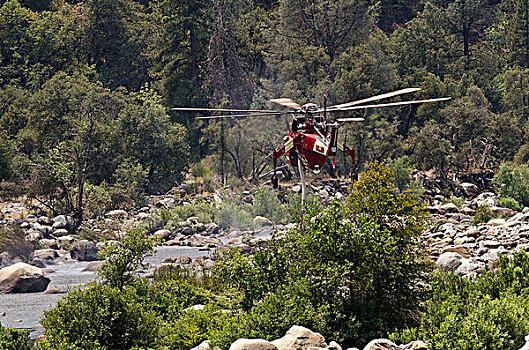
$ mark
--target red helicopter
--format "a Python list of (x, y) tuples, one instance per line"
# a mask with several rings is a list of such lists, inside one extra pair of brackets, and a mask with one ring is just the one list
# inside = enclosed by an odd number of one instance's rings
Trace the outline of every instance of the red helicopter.
[(284, 138), (285, 144), (273, 150), (273, 165), (274, 169), (271, 181), (274, 188), (278, 188), (278, 179), (276, 173), (277, 160), (285, 153), (287, 160), (293, 167), (297, 164), (302, 182), (302, 199), (305, 199), (305, 186), (304, 169), (310, 169), (316, 174), (320, 172), (325, 162), (329, 157), (334, 169), (336, 153), (338, 149), (348, 154), (355, 163), (355, 149), (338, 142), (338, 130), (344, 123), (364, 121), (364, 118), (352, 117), (327, 119), (327, 112), (344, 112), (354, 110), (377, 108), (445, 101), (451, 99), (450, 97), (420, 100), (396, 102), (381, 104), (365, 104), (371, 102), (421, 90), (417, 88), (407, 88), (359, 100), (328, 107), (326, 105), (326, 96), (324, 100), (324, 107), (320, 108), (315, 104), (309, 103), (302, 106), (290, 99), (286, 98), (272, 99), (271, 102), (290, 108), (290, 111), (201, 108), (190, 108), (184, 107), (172, 108), (172, 110), (183, 111), (220, 112), (229, 114), (198, 117), (197, 119), (208, 119), (277, 116), (288, 114), (293, 114), (291, 130)]

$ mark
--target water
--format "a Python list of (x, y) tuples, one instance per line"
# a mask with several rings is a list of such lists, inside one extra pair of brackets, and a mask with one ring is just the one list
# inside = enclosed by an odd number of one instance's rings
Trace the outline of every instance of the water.
[[(0, 315), (5, 312), (5, 316), (0, 316), (0, 322), (3, 326), (22, 329), (27, 329), (31, 331), (31, 338), (35, 338), (43, 332), (42, 328), (39, 323), (44, 311), (54, 307), (58, 299), (66, 294), (58, 294), (48, 295), (40, 293), (22, 293), (20, 294), (0, 294)], [(51, 281), (50, 284), (60, 289), (68, 291), (75, 287), (84, 285), (98, 277), (95, 272), (87, 271), (82, 271), (89, 262), (73, 262), (62, 262), (47, 266), (54, 271), (47, 274)], [(162, 246), (157, 248), (155, 254), (146, 258), (146, 262), (152, 265), (159, 265), (165, 258), (172, 257), (186, 256), (194, 258), (201, 256), (209, 255), (209, 251), (203, 251), (198, 248), (186, 247), (170, 247)]]

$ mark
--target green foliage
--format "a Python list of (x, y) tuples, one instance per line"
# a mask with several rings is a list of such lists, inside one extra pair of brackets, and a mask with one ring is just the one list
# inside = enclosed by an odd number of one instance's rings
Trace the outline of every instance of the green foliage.
[(98, 215), (100, 215), (103, 210), (109, 210), (112, 203), (110, 195), (104, 185), (100, 186), (93, 185), (87, 182), (84, 189), (85, 193), (84, 196), (85, 196), (84, 200), (85, 202), (83, 210), (84, 210), (84, 216), (87, 218), (92, 218)]
[(19, 330), (10, 328), (6, 328), (0, 325), (0, 348), (6, 350), (29, 350), (30, 348), (28, 343), (29, 337), (29, 332), (26, 330)]
[(253, 221), (252, 210), (250, 204), (244, 203), (237, 203), (236, 200), (227, 198), (219, 205), (218, 209), (218, 213), (216, 219), (216, 223), (225, 228), (246, 229), (252, 228), (252, 219)]
[(259, 187), (255, 194), (253, 202), (253, 212), (254, 216), (263, 216), (275, 222), (280, 223), (285, 223), (285, 221), (288, 217), (287, 209), (286, 209), (284, 204), (279, 200), (277, 195), (277, 191), (269, 187)]
[(497, 200), (497, 204), (499, 207), (503, 207), (511, 209), (515, 211), (521, 211), (523, 208), (518, 201), (517, 202), (514, 198), (508, 197), (499, 197)]
[(511, 197), (524, 206), (529, 206), (529, 166), (525, 165), (511, 166), (507, 163), (502, 163), (498, 172), (493, 179), (493, 183), (498, 194), (502, 197)]
[(415, 339), (419, 338), (429, 342), (429, 348), (440, 350), (456, 349), (519, 349), (525, 342), (524, 338), (529, 329), (529, 323), (527, 319), (529, 308), (527, 302), (529, 285), (526, 273), (529, 265), (529, 254), (520, 251), (511, 259), (502, 256), (498, 265), (499, 270), (494, 272), (484, 272), (480, 277), (467, 279), (451, 273), (440, 271), (434, 274), (429, 292), (430, 297), (424, 306), (423, 319), (420, 327), (403, 331), (398, 334), (392, 335), (394, 339), (409, 340), (409, 335), (413, 334)]
[(116, 242), (107, 242), (99, 252), (100, 257), (106, 259), (105, 263), (101, 266), (97, 273), (102, 277), (102, 281), (110, 286), (119, 290), (123, 290), (125, 286), (132, 284), (135, 280), (135, 275), (138, 269), (144, 267), (143, 260), (145, 255), (153, 251), (153, 241), (145, 237), (142, 230), (136, 229), (127, 232), (127, 236), (121, 240)]
[(486, 223), (491, 220), (495, 218), (495, 215), (487, 204), (482, 204), (476, 208), (472, 222), (473, 225), (477, 225), (479, 224)]
[[(280, 291), (287, 289), (293, 298), (302, 297), (312, 310), (327, 310), (324, 323), (315, 322), (324, 333), (348, 344), (363, 342), (391, 328), (411, 322), (405, 309), (416, 308), (422, 292), (421, 282), (430, 266), (424, 260), (424, 247), (420, 238), (424, 223), (424, 215), (409, 192), (401, 193), (394, 185), (394, 178), (390, 170), (374, 163), (361, 177), (346, 200), (332, 202), (325, 208), (315, 202), (303, 208), (303, 214), (298, 216), (298, 228), (288, 233), (279, 241), (273, 240), (265, 247), (256, 250), (251, 258), (235, 251), (226, 254), (214, 271), (214, 276), (239, 292), (243, 309), (250, 313), (267, 297), (270, 303), (278, 301), (272, 295), (288, 300)], [(282, 309), (280, 319), (294, 320), (298, 317), (292, 306)], [(270, 313), (275, 308), (270, 307), (262, 310)], [(272, 316), (266, 314), (259, 317), (265, 319)]]
[(134, 288), (129, 286), (122, 289), (98, 283), (92, 283), (82, 289), (74, 289), (66, 296), (58, 301), (56, 307), (45, 312), (41, 321), (45, 329), (46, 339), (40, 347), (44, 349), (117, 349), (128, 349), (134, 346), (143, 347), (150, 347), (158, 336), (160, 320), (150, 308), (138, 301), (138, 296)]

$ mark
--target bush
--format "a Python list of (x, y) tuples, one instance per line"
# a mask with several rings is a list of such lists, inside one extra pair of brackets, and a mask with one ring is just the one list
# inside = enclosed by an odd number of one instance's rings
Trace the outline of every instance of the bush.
[(20, 330), (8, 328), (4, 328), (0, 323), (0, 349), (5, 350), (29, 350), (30, 346), (28, 345), (29, 341), (29, 332), (25, 330)]
[(73, 349), (129, 349), (135, 346), (142, 347), (149, 347), (154, 343), (158, 335), (160, 320), (150, 308), (138, 302), (138, 296), (135, 289), (131, 287), (127, 287), (122, 290), (111, 286), (106, 286), (99, 283), (93, 283), (82, 289), (75, 289), (59, 300), (55, 308), (45, 312), (41, 323), (45, 329), (46, 340), (40, 345), (42, 348), (63, 349), (66, 343)]
[(492, 180), (496, 190), (500, 197), (509, 197), (514, 199), (518, 202), (525, 206), (529, 206), (529, 167), (525, 164), (513, 167), (506, 163), (502, 163), (498, 172)]
[(497, 205), (500, 207), (508, 208), (513, 210), (516, 211), (521, 211), (523, 208), (518, 201), (511, 197), (499, 197), (497, 201)]
[(216, 223), (224, 228), (247, 229), (251, 229), (253, 222), (252, 209), (249, 204), (238, 204), (233, 201), (226, 200), (219, 205), (218, 212), (216, 219)]
[(431, 281), (428, 301), (424, 304), (423, 317), (420, 327), (405, 330), (392, 335), (393, 340), (409, 341), (412, 334), (415, 339), (423, 339), (429, 343), (429, 348), (438, 350), (459, 349), (496, 349), (515, 350), (520, 348), (525, 342), (524, 338), (529, 332), (529, 274), (529, 254), (520, 251), (511, 260), (506, 257), (501, 257), (496, 272), (484, 272), (479, 278), (467, 279), (449, 272), (437, 271)]
[(486, 223), (495, 217), (494, 213), (492, 211), (488, 205), (484, 204), (481, 204), (475, 211), (474, 216), (472, 220), (472, 225), (477, 225), (482, 223)]
[[(372, 164), (361, 180), (354, 184), (352, 192), (345, 200), (333, 201), (326, 207), (313, 203), (306, 206), (298, 217), (298, 226), (279, 240), (271, 240), (266, 247), (257, 248), (252, 258), (230, 251), (219, 263), (215, 271), (228, 287), (234, 288), (241, 293), (241, 306), (251, 315), (265, 299), (272, 303), (289, 297), (282, 294), (286, 288), (293, 297), (301, 295), (286, 287), (302, 284), (308, 289), (301, 299), (308, 310), (326, 310), (322, 333), (344, 341), (345, 346), (362, 343), (386, 333), (388, 329), (412, 323), (408, 310), (416, 308), (422, 294), (425, 277), (430, 265), (424, 259), (425, 252), (421, 237), (425, 221), (424, 215), (409, 192), (402, 193), (394, 187), (392, 171), (378, 164)], [(286, 303), (281, 314), (286, 319), (296, 319), (293, 305)], [(277, 307), (264, 308), (260, 318), (272, 320), (272, 313), (282, 309)], [(266, 328), (270, 334), (273, 329)]]
[(108, 243), (103, 246), (99, 253), (100, 257), (105, 258), (105, 263), (99, 268), (98, 273), (101, 277), (104, 283), (106, 283), (121, 290), (127, 285), (133, 283), (135, 279), (135, 274), (139, 268), (144, 267), (143, 260), (145, 255), (153, 251), (153, 241), (144, 237), (142, 230), (132, 230), (127, 232), (127, 236), (123, 240), (113, 243)]
[(278, 198), (277, 191), (269, 187), (262, 186), (258, 188), (253, 201), (253, 215), (266, 217), (274, 222), (284, 222), (288, 217), (287, 211), (285, 207)]

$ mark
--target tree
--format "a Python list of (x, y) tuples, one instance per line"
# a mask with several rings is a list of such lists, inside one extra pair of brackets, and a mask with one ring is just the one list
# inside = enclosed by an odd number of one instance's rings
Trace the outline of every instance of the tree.
[(247, 107), (251, 101), (250, 99), (253, 94), (251, 81), (247, 70), (239, 58), (237, 50), (237, 42), (234, 31), (234, 26), (235, 18), (239, 15), (236, 1), (232, 0), (214, 0), (212, 10), (212, 33), (208, 47), (207, 78), (206, 84), (209, 90), (210, 96), (210, 105), (215, 108), (226, 99), (228, 103), (228, 106), (242, 108)]
[(509, 50), (510, 62), (522, 68), (529, 68), (529, 3), (524, 0), (514, 0), (512, 3), (512, 11), (507, 19), (507, 43)]
[(137, 15), (133, 2), (129, 0), (90, 0), (86, 1), (88, 22), (86, 27), (87, 49), (88, 62), (95, 65), (102, 81), (107, 87), (114, 89), (121, 85), (130, 90), (137, 90), (148, 80), (147, 69), (141, 55), (141, 42), (133, 37), (140, 33), (142, 23)]
[(119, 114), (117, 121), (117, 135), (127, 135), (116, 142), (119, 156), (114, 162), (120, 163), (128, 159), (131, 163), (138, 162), (147, 173), (147, 185), (146, 190), (150, 193), (157, 193), (166, 191), (172, 188), (176, 183), (182, 179), (182, 173), (186, 168), (189, 161), (189, 147), (186, 129), (178, 123), (171, 123), (170, 119), (161, 103), (160, 97), (151, 90), (145, 88), (139, 92), (132, 95), (132, 99)]
[(146, 239), (142, 230), (130, 230), (124, 239), (114, 243), (112, 242), (107, 243), (100, 251), (100, 256), (106, 260), (98, 271), (104, 283), (121, 291), (126, 287), (134, 283), (138, 269), (145, 267), (143, 260), (147, 254), (153, 252), (153, 247), (154, 243), (151, 239)]
[[(287, 318), (296, 313), (293, 300), (302, 299), (309, 310), (318, 310), (325, 315), (323, 324), (319, 324), (325, 337), (332, 335), (346, 346), (367, 342), (371, 337), (378, 336), (403, 325), (413, 323), (407, 310), (416, 310), (424, 289), (422, 284), (430, 267), (424, 259), (424, 247), (421, 236), (425, 223), (425, 215), (409, 191), (401, 192), (396, 188), (391, 170), (375, 163), (355, 183), (347, 198), (333, 201), (324, 207), (315, 202), (297, 212), (297, 226), (278, 240), (271, 240), (267, 246), (255, 249), (252, 257), (231, 252), (220, 261), (216, 268), (219, 280), (242, 293), (242, 307), (250, 314), (272, 298), (289, 298), (287, 303), (277, 312)], [(240, 337), (248, 336), (252, 331), (248, 328)], [(317, 320), (303, 320), (308, 325)], [(290, 292), (285, 296), (285, 289)]]
[(95, 168), (94, 159), (94, 154), (102, 152), (110, 139), (111, 121), (116, 118), (119, 110), (123, 108), (124, 102), (121, 94), (112, 92), (104, 88), (100, 84), (91, 82), (87, 77), (78, 73), (71, 75), (59, 73), (43, 85), (42, 89), (33, 96), (29, 103), (29, 118), (27, 126), (19, 135), (19, 140), (24, 144), (28, 144), (29, 154), (35, 165), (44, 169), (60, 184), (68, 204), (66, 210), (73, 210), (75, 223), (78, 227), (82, 222), (84, 186), (91, 171)]

